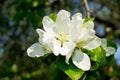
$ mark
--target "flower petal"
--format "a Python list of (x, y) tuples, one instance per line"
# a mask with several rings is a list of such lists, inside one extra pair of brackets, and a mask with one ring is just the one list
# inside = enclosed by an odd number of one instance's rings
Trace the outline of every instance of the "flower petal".
[(48, 51), (52, 51), (53, 47), (52, 44), (51, 46), (54, 36), (54, 35), (50, 33), (46, 32), (44, 32), (43, 36), (42, 43), (44, 46)]
[(107, 47), (107, 40), (105, 39), (101, 39), (101, 45), (104, 47), (102, 48)]
[(45, 16), (45, 18), (44, 16), (42, 21), (44, 29), (46, 26), (48, 28), (52, 28), (54, 26), (54, 22), (53, 21), (49, 16)]
[(67, 53), (69, 54), (66, 54), (65, 59), (66, 57), (65, 61), (68, 65), (69, 64), (69, 60), (73, 52), (76, 45), (75, 43), (72, 43), (72, 45), (68, 45), (70, 49), (71, 50)]
[(68, 65), (69, 64), (69, 60), (71, 56), (73, 51), (69, 52), (65, 57), (66, 57), (65, 61)]
[(55, 39), (54, 38), (52, 42), (53, 44), (53, 52), (57, 57), (59, 55), (61, 47), (61, 45), (59, 41)]
[(82, 29), (78, 38), (76, 42), (79, 43), (80, 42), (84, 42), (89, 41), (95, 37), (95, 32), (93, 30), (87, 29), (82, 30), (84, 29)]
[(94, 49), (100, 46), (101, 44), (101, 39), (97, 37), (93, 38), (95, 39), (89, 41), (82, 46), (83, 48), (91, 50), (92, 49)]
[(58, 12), (55, 24), (55, 27), (53, 28), (54, 30), (54, 32), (58, 33), (59, 32), (68, 33), (70, 31), (68, 29), (70, 28), (68, 28), (70, 24), (70, 13), (68, 11), (62, 10)]
[(72, 16), (72, 22), (71, 20), (72, 26), (70, 26), (70, 33), (72, 36), (72, 40), (75, 41), (76, 41), (76, 40), (80, 34), (82, 25), (83, 23), (83, 21), (81, 13), (76, 13), (76, 14)]
[(39, 42), (42, 43), (42, 42), (44, 31), (40, 29), (36, 29), (37, 34), (38, 32), (39, 38)]
[(115, 53), (115, 49), (111, 47), (107, 47), (106, 51), (106, 55), (107, 57)]
[(106, 55), (107, 57), (115, 53), (115, 49), (111, 47), (107, 47), (107, 40), (105, 39), (101, 39), (101, 44), (105, 51), (106, 51)]
[(71, 42), (73, 41), (67, 42), (65, 42), (61, 47), (61, 44), (58, 40), (54, 39), (53, 42), (53, 53), (56, 55), (60, 55), (58, 54), (65, 56), (70, 53), (70, 52), (74, 50), (75, 46), (76, 46), (75, 43)]
[(43, 49), (41, 44), (37, 42), (38, 43), (35, 43), (27, 49), (27, 52), (28, 56), (33, 57), (38, 57), (46, 55), (45, 54), (45, 53), (44, 49)]
[(76, 22), (76, 21), (79, 22), (77, 21), (82, 21), (83, 23), (82, 14), (81, 13), (77, 13), (72, 16), (72, 20)]
[(70, 20), (70, 12), (69, 12), (65, 10), (62, 10), (58, 12), (57, 17), (59, 21), (59, 19), (66, 20)]
[(76, 45), (74, 42), (70, 41), (69, 42), (65, 42), (61, 48), (60, 54), (62, 55), (66, 55), (72, 51), (73, 51)]
[(92, 29), (94, 29), (94, 25), (93, 21), (88, 21), (87, 23), (86, 21), (87, 27), (87, 28)]
[(84, 53), (79, 50), (76, 50), (74, 56), (73, 54), (72, 60), (75, 66), (78, 67), (78, 68), (86, 71), (90, 69), (91, 65), (90, 60), (88, 55)]
[(73, 52), (75, 47), (76, 47), (76, 44), (75, 43), (71, 43), (71, 45), (68, 45), (69, 49), (70, 49), (68, 53), (66, 54), (66, 58), (65, 62), (68, 64), (69, 64), (69, 60)]

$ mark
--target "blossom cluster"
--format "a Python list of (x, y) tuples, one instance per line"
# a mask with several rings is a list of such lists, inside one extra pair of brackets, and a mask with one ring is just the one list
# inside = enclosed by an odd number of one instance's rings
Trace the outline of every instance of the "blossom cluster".
[(82, 18), (82, 14), (81, 13), (77, 13), (75, 14), (71, 17), (71, 13), (65, 10), (60, 10), (57, 15), (55, 21), (48, 16), (45, 16), (42, 21), (44, 30), (40, 29), (36, 29), (36, 33), (37, 32), (39, 36), (39, 40), (27, 49), (27, 52), (28, 56), (33, 57), (41, 57), (47, 54), (51, 54), (52, 53), (56, 56), (62, 55), (60, 56), (65, 56), (65, 61), (69, 66), (69, 59), (71, 58), (73, 63), (76, 67), (85, 71), (89, 70), (91, 66), (91, 63), (90, 58), (88, 54), (82, 51), (82, 49), (84, 49), (91, 50), (96, 48), (100, 46), (104, 46), (103, 47), (106, 51), (106, 56), (108, 56), (114, 53), (115, 51), (115, 49), (111, 47), (107, 47), (107, 43), (105, 39), (101, 39), (99, 38), (95, 35), (94, 24), (92, 20), (85, 21), (85, 18)]

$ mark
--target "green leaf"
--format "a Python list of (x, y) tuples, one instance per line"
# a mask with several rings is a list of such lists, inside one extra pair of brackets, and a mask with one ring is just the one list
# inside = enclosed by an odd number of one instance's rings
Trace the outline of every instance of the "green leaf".
[(69, 65), (65, 63), (65, 59), (62, 58), (64, 57), (59, 57), (58, 61), (58, 65), (60, 69), (64, 72), (73, 80), (77, 80), (81, 78), (84, 73), (84, 71), (80, 69), (78, 69), (78, 68), (74, 66), (72, 62), (69, 63)]
[(96, 80), (96, 77), (92, 76), (87, 76), (86, 80)]
[(94, 18), (85, 18), (84, 23), (85, 23), (89, 21), (94, 21)]
[(113, 42), (109, 40), (107, 40), (107, 46), (109, 47), (113, 47), (116, 51), (117, 49), (117, 45)]
[(56, 80), (56, 78), (58, 74), (59, 69), (56, 62), (57, 61), (53, 62), (50, 66), (50, 73), (49, 80)]
[(57, 19), (57, 14), (56, 13), (52, 13), (51, 15), (50, 13), (50, 17), (55, 23), (56, 17)]
[(100, 46), (92, 50), (85, 50), (84, 52), (88, 54), (90, 56), (91, 60), (91, 69), (90, 70), (92, 71), (97, 69), (101, 66), (102, 66), (105, 61), (106, 55), (105, 57), (106, 53), (105, 50)]

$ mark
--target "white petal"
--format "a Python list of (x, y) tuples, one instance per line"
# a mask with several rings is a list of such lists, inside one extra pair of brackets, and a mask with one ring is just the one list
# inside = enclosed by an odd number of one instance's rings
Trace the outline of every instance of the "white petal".
[(103, 48), (107, 47), (107, 40), (105, 39), (101, 39), (101, 44), (103, 47)]
[(70, 19), (70, 12), (69, 12), (65, 10), (60, 10), (57, 15), (59, 17), (64, 20), (68, 19), (69, 17)]
[(105, 51), (106, 51), (106, 55), (107, 57), (115, 53), (115, 49), (111, 47), (107, 47), (107, 40), (105, 39), (101, 39), (101, 44)]
[(85, 30), (81, 30), (81, 32), (76, 42), (78, 43), (82, 41), (82, 42), (86, 41), (84, 42), (89, 41), (95, 37), (95, 32), (93, 30), (87, 29), (83, 29)]
[(40, 36), (43, 35), (44, 31), (41, 29), (36, 29), (36, 31)]
[(53, 52), (57, 57), (59, 55), (61, 47), (61, 45), (59, 41), (55, 39), (54, 38), (52, 44), (53, 42)]
[(51, 35), (55, 36), (58, 35), (54, 32), (52, 28), (50, 28), (44, 27), (45, 31)]
[(41, 47), (43, 46), (39, 44), (41, 43), (35, 43), (27, 49), (27, 52), (28, 56), (33, 57), (40, 57), (45, 55), (45, 52), (43, 48)]
[(37, 34), (38, 32), (39, 38), (39, 42), (42, 43), (42, 42), (44, 31), (40, 29), (36, 29)]
[(76, 14), (72, 16), (72, 22), (71, 20), (72, 26), (70, 26), (70, 33), (72, 36), (72, 40), (75, 41), (76, 41), (76, 40), (80, 34), (81, 30), (81, 27), (83, 23), (82, 15), (80, 13), (76, 13)]
[(88, 21), (87, 23), (86, 21), (87, 27), (87, 28), (92, 29), (94, 29), (94, 25), (93, 21)]
[(101, 39), (97, 37), (95, 37), (91, 42), (91, 40), (87, 42), (87, 43), (82, 46), (83, 48), (91, 50), (92, 49), (94, 49), (100, 46), (101, 44)]
[(79, 50), (76, 50), (74, 56), (73, 54), (72, 60), (75, 66), (78, 67), (78, 68), (86, 71), (90, 69), (91, 65), (90, 60), (88, 55), (84, 53)]
[(75, 43), (72, 43), (72, 45), (68, 45), (70, 49), (69, 53), (67, 55), (66, 53), (66, 58), (65, 62), (68, 64), (69, 64), (69, 60), (73, 52), (76, 45)]
[(43, 36), (42, 43), (47, 50), (51, 51), (53, 49), (52, 42), (54, 37), (55, 36), (50, 33), (46, 32), (43, 34)]
[(74, 50), (75, 46), (76, 46), (74, 42), (70, 41), (69, 42), (65, 42), (61, 48), (60, 54), (62, 55), (66, 55), (72, 51)]
[(49, 16), (45, 16), (43, 19), (42, 24), (43, 22), (43, 27), (45, 31), (45, 32), (49, 33), (53, 35), (55, 35), (55, 32), (53, 31), (53, 27), (55, 27), (55, 24)]
[(65, 55), (69, 53), (70, 50), (67, 45), (64, 44), (61, 48), (60, 46), (60, 53), (61, 55)]
[(69, 60), (71, 56), (73, 51), (69, 52), (65, 57), (66, 57), (65, 61), (68, 65), (69, 64)]
[(115, 49), (111, 47), (107, 47), (106, 51), (106, 55), (107, 57), (115, 53)]
[(75, 46), (76, 46), (75, 43), (72, 42), (72, 41), (64, 43), (62, 47), (61, 44), (58, 40), (54, 39), (53, 42), (53, 53), (56, 55), (60, 55), (58, 54), (65, 56), (70, 53), (70, 52), (74, 50)]
[(45, 16), (44, 18), (43, 16), (42, 24), (43, 22), (43, 27), (52, 28), (54, 26), (54, 22), (53, 21), (49, 16)]
[(71, 49), (68, 54), (67, 53), (65, 57), (65, 61), (68, 65), (69, 64), (69, 60), (73, 52), (76, 45), (73, 45)]
[(70, 13), (68, 11), (62, 10), (58, 12), (55, 24), (55, 27), (53, 29), (55, 30), (53, 31), (57, 33), (58, 32), (68, 33), (69, 29), (68, 31), (70, 23)]
[(81, 13), (77, 13), (73, 15), (72, 18), (73, 21), (82, 21), (83, 23), (82, 14)]

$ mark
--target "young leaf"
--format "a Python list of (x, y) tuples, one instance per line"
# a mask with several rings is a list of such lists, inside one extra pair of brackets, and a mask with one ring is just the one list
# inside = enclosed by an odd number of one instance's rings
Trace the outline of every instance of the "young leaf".
[(94, 18), (85, 18), (84, 23), (90, 21), (94, 21)]
[(72, 64), (72, 62), (71, 62), (68, 64), (66, 64), (64, 59), (61, 57), (58, 59), (58, 65), (60, 69), (64, 72), (73, 80), (77, 80), (81, 78), (84, 73), (84, 71), (80, 69), (79, 69)]
[(57, 14), (56, 13), (52, 13), (51, 15), (50, 13), (50, 17), (55, 23), (56, 17), (57, 19)]

